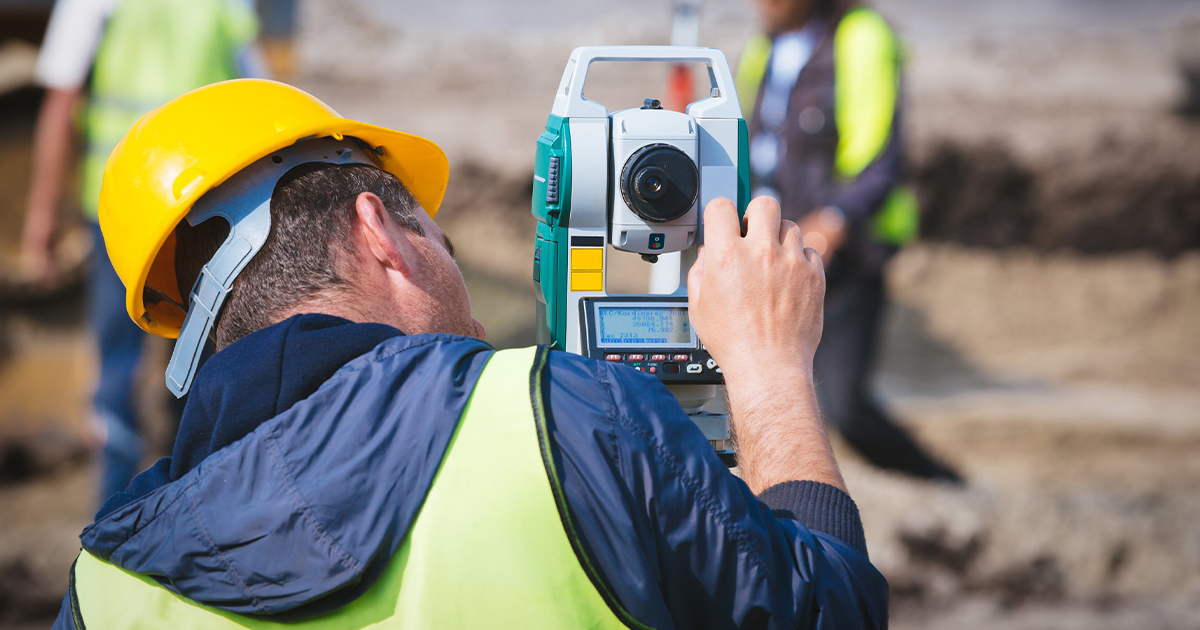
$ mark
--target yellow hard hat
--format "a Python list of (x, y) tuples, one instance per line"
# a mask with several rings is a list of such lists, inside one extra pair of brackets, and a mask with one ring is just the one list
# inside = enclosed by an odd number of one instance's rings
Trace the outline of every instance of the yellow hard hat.
[(329, 106), (304, 91), (282, 83), (258, 79), (240, 79), (209, 85), (184, 94), (145, 115), (113, 150), (105, 167), (99, 205), (99, 221), (109, 256), (126, 289), (126, 307), (131, 318), (144, 330), (166, 338), (178, 337), (185, 314), (168, 301), (144, 301), (147, 286), (180, 304), (186, 302), (178, 291), (174, 265), (174, 230), (200, 197), (255, 161), (306, 138), (351, 136), (371, 146), (377, 166), (399, 178), (431, 217), (435, 216), (445, 192), (449, 171), (447, 157), (437, 144), (420, 137), (342, 118)]

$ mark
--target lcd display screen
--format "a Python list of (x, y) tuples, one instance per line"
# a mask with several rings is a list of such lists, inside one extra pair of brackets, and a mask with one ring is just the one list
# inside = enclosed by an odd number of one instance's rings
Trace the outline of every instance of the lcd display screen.
[(636, 305), (630, 304), (596, 304), (597, 346), (609, 348), (619, 347), (642, 348), (656, 347), (667, 348), (695, 348), (695, 337), (688, 318), (686, 307)]

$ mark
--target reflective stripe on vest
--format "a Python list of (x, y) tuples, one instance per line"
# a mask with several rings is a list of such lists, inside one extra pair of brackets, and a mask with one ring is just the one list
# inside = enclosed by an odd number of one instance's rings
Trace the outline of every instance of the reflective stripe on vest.
[[(838, 142), (835, 153), (834, 172), (842, 179), (853, 179), (883, 152), (890, 138), (899, 88), (900, 49), (894, 34), (880, 15), (871, 9), (860, 7), (848, 11), (837, 26), (834, 36), (834, 117), (838, 132)], [(919, 211), (915, 196), (906, 186), (900, 185), (891, 194), (874, 218), (871, 228), (872, 237), (879, 242), (898, 245), (911, 241), (917, 235)], [(769, 64), (772, 45), (767, 37), (758, 34), (748, 42), (739, 61), (737, 81), (746, 118), (753, 113), (755, 100)]]
[(72, 606), (89, 630), (151, 628), (224, 630), (238, 628), (300, 628), (304, 630), (387, 628), (623, 628), (620, 618), (637, 625), (612, 599), (602, 581), (591, 579), (590, 565), (567, 534), (571, 529), (569, 516), (560, 519), (561, 494), (546, 445), (541, 374), (548, 351), (544, 347), (495, 352), (480, 376), (419, 514), (406, 539), (377, 582), (360, 597), (333, 612), (306, 621), (286, 624), (232, 614), (199, 604), (165, 589), (149, 577), (128, 572), (82, 551), (73, 570)]
[(95, 219), (104, 167), (111, 151), (141, 116), (173, 98), (203, 85), (239, 77), (237, 56), (254, 39), (257, 24), (253, 9), (245, 0), (120, 0), (108, 21), (93, 66), (89, 98), (83, 121), (87, 147), (82, 170), (81, 203), (88, 216)]

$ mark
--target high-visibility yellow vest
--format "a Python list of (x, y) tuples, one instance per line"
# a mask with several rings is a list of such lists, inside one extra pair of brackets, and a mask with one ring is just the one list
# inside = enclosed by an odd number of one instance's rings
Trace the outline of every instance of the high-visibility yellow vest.
[[(885, 20), (870, 8), (860, 7), (848, 11), (837, 26), (834, 36), (834, 114), (838, 135), (834, 164), (835, 175), (846, 180), (853, 179), (885, 150), (890, 138), (899, 88), (901, 52), (897, 39)], [(872, 236), (879, 242), (897, 245), (906, 243), (917, 237), (919, 212), (915, 196), (907, 186), (901, 185), (892, 192), (872, 222)], [(750, 39), (742, 53), (737, 70), (737, 84), (745, 118), (752, 118), (756, 98), (770, 60), (772, 44), (768, 37), (760, 35)]]
[(86, 215), (95, 220), (104, 167), (110, 152), (142, 115), (183, 93), (207, 84), (239, 77), (238, 56), (253, 39), (257, 29), (257, 18), (246, 0), (120, 0), (108, 20), (93, 64), (88, 101), (82, 120), (86, 146), (82, 171), (81, 202)]
[(365, 593), (345, 606), (310, 620), (288, 624), (233, 614), (200, 604), (167, 590), (148, 576), (131, 573), (82, 551), (72, 571), (71, 605), (77, 627), (89, 630), (155, 628), (221, 630), (240, 628), (263, 629), (343, 630), (400, 628), (618, 628), (641, 627), (618, 603), (583, 555), (575, 551), (573, 530), (549, 451), (540, 374), (546, 362), (546, 349), (529, 348), (495, 352), (482, 372), (419, 513), (407, 537), (379, 579)]

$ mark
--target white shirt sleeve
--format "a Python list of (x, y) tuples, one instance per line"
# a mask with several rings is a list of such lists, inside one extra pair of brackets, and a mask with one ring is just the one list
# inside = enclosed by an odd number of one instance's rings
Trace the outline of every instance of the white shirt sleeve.
[(83, 87), (94, 61), (105, 26), (106, 21), (119, 0), (58, 0), (54, 6), (35, 69), (35, 78), (42, 87), (57, 89), (71, 89)]

